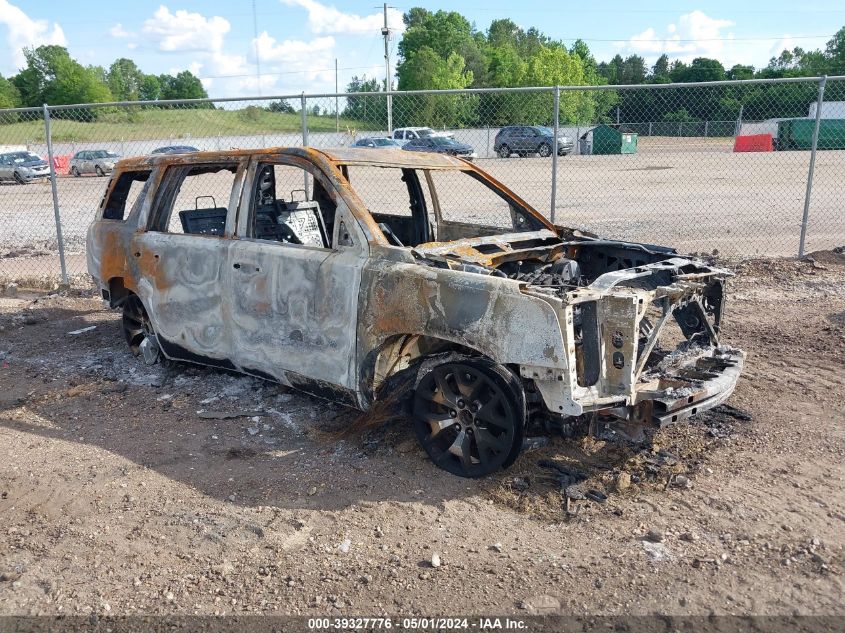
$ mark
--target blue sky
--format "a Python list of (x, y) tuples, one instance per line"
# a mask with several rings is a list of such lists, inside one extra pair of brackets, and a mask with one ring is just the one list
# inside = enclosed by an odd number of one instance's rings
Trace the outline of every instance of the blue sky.
[[(334, 92), (334, 58), (338, 59), (341, 91), (353, 75), (383, 76), (382, 14), (373, 0), (363, 2), (308, 0), (255, 0), (255, 21), (251, 1), (213, 0), (174, 0), (86, 3), (35, 0), (0, 0), (0, 73), (9, 77), (22, 61), (21, 47), (48, 43), (63, 44), (83, 63), (107, 66), (122, 55), (134, 59), (145, 72), (160, 74), (189, 69), (201, 78), (212, 97), (323, 92)], [(569, 3), (573, 8), (563, 8), (559, 1), (517, 3), (501, 0), (470, 0), (466, 5), (429, 2), (391, 3), (390, 20), (395, 30), (391, 47), (394, 54), (401, 31), (401, 13), (413, 6), (459, 11), (484, 31), (493, 19), (507, 17), (525, 28), (536, 26), (551, 37), (570, 43), (577, 38), (585, 39), (599, 61), (616, 55), (641, 54), (650, 63), (663, 52), (686, 61), (698, 56), (717, 57), (727, 66), (741, 62), (762, 66), (784, 47), (820, 48), (845, 22), (845, 2), (825, 1), (799, 3), (778, 0), (735, 2), (678, 3), (667, 0), (638, 5), (627, 0), (605, 0), (599, 3)], [(256, 51), (262, 79), (257, 79)]]

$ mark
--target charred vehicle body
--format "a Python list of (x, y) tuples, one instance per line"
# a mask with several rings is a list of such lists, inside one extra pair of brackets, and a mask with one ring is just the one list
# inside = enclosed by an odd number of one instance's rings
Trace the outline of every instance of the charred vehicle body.
[(512, 463), (519, 453), (528, 420), (539, 419), (552, 426), (582, 423), (599, 432), (637, 440), (646, 432), (718, 405), (731, 395), (743, 365), (743, 352), (720, 344), (725, 282), (731, 273), (663, 247), (609, 240), (551, 224), (522, 199), (470, 162), (448, 156), (390, 150), (281, 148), (134, 158), (118, 162), (88, 236), (88, 267), (107, 302), (123, 311), (123, 330), (130, 349), (150, 364), (164, 357), (226, 368), (269, 379), (364, 410), (400, 392), (422, 445), (436, 465), (460, 476), (479, 477)]

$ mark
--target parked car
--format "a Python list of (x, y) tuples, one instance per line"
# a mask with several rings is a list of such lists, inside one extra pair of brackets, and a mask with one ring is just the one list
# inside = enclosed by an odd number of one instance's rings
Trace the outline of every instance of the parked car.
[(472, 146), (464, 143), (461, 143), (449, 138), (432, 136), (409, 141), (401, 147), (403, 150), (424, 152), (430, 152), (447, 154), (471, 160), (478, 157)]
[(201, 151), (193, 146), (181, 145), (176, 146), (165, 146), (154, 149), (150, 154), (180, 154)]
[(378, 148), (397, 148), (401, 147), (399, 143), (388, 137), (366, 137), (357, 140), (349, 146), (351, 147)]
[[(538, 154), (544, 157), (552, 155), (554, 144), (554, 135), (552, 129), (541, 126), (526, 126), (517, 125), (502, 127), (494, 139), (494, 150), (499, 157), (506, 158), (514, 154), (525, 157), (529, 154)], [(565, 156), (573, 151), (574, 145), (573, 139), (563, 134), (558, 134), (558, 155)]]
[(85, 150), (76, 153), (69, 162), (69, 173), (77, 177), (87, 173), (94, 173), (98, 176), (103, 176), (112, 172), (115, 162), (120, 158), (119, 154), (106, 150)]
[[(723, 403), (736, 387), (745, 353), (722, 343), (724, 285), (732, 273), (666, 247), (604, 239), (553, 224), (526, 202), (476, 165), (443, 154), (354, 149), (272, 148), (124, 159), (118, 163), (87, 234), (87, 267), (104, 299), (122, 312), (122, 330), (130, 350), (150, 365), (166, 358), (237, 370), (365, 410), (401, 402), (421, 445), (437, 466), (457, 475), (477, 478), (507, 466), (517, 459), (529, 419), (629, 440)], [(128, 192), (140, 191), (130, 209)]]
[(48, 163), (39, 156), (29, 151), (17, 151), (0, 154), (0, 181), (12, 181), (22, 185), (40, 178), (50, 178), (50, 171)]
[(397, 142), (402, 145), (412, 140), (417, 140), (422, 138), (435, 137), (454, 138), (454, 133), (445, 131), (436, 131), (429, 127), (404, 127), (394, 129), (392, 137)]

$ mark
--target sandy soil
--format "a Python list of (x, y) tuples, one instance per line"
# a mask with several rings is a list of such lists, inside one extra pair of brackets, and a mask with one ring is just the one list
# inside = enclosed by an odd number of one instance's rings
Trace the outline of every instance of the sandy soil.
[[(525, 452), (511, 470), (481, 481), (459, 480), (430, 465), (403, 422), (344, 433), (356, 414), (267, 383), (186, 365), (148, 367), (131, 357), (120, 337), (117, 316), (88, 295), (0, 298), (0, 614), (229, 614), (233, 613), (398, 615), (527, 614), (542, 610), (573, 614), (844, 614), (842, 569), (845, 540), (845, 431), (841, 404), (845, 386), (845, 265), (830, 253), (811, 262), (761, 261), (744, 263), (731, 287), (726, 342), (749, 351), (747, 368), (728, 408), (661, 432), (645, 452), (584, 438), (554, 438), (549, 446)], [(567, 516), (555, 472), (537, 465), (542, 459), (586, 472), (586, 485), (609, 493), (605, 504), (579, 500)], [(209, 419), (199, 412), (249, 413), (255, 417)]]

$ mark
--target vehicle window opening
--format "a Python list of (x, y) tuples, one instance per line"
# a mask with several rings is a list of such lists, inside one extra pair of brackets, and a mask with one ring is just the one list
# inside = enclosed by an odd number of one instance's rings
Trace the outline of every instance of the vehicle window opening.
[(320, 178), (311, 174), (312, 192), (310, 198), (307, 190), (302, 188), (302, 168), (290, 165), (267, 164), (257, 167), (249, 233), (252, 238), (330, 249), (336, 207), (335, 201)]
[(429, 217), (426, 196), (417, 170), (410, 168), (363, 166), (356, 165), (351, 167), (345, 165), (340, 168), (349, 182), (354, 184), (355, 190), (363, 200), (388, 242), (395, 246), (412, 247), (434, 240), (434, 228)]
[[(163, 232), (222, 237), (224, 234), (229, 201), (239, 165), (238, 163), (220, 164), (176, 165), (169, 168), (155, 203), (156, 212), (150, 226), (150, 230)], [(206, 203), (201, 205), (200, 201), (210, 201), (210, 206)], [(217, 200), (226, 206), (217, 206)]]
[(441, 221), (448, 224), (461, 224), (493, 229), (520, 232), (534, 231), (546, 228), (544, 224), (516, 202), (509, 200), (507, 196), (476, 173), (471, 171), (441, 170), (431, 170), (430, 175), (431, 185), (437, 197), (441, 215)]
[(142, 190), (146, 190), (149, 179), (150, 171), (137, 171), (135, 172), (124, 172), (120, 175), (111, 192), (103, 212), (104, 219), (121, 221), (125, 219), (127, 207), (134, 210), (134, 205), (138, 200), (142, 200), (144, 196), (139, 196)]

